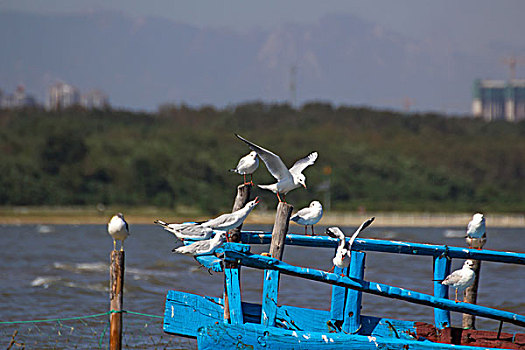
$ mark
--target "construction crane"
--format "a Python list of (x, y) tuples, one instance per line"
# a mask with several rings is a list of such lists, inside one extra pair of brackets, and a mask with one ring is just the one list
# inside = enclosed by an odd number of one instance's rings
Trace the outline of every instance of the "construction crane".
[(516, 78), (516, 66), (519, 64), (525, 64), (525, 58), (521, 57), (517, 57), (513, 55), (509, 56), (502, 59), (502, 63), (509, 66), (510, 74), (510, 80), (515, 80)]

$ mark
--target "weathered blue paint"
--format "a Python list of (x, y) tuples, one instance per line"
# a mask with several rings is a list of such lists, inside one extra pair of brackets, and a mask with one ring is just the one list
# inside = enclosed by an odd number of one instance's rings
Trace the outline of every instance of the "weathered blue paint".
[[(353, 334), (358, 332), (361, 327), (360, 317), (361, 311), (362, 292), (357, 290), (349, 289), (346, 297), (345, 316), (343, 326), (343, 330), (344, 332)], [(349, 277), (362, 280), (364, 276), (365, 260), (366, 254), (362, 252), (351, 251), (351, 259), (349, 269)]]
[[(408, 242), (393, 241), (373, 239), (361, 239), (357, 238), (352, 245), (352, 250), (363, 251), (372, 251), (415, 255), (438, 256), (445, 254), (451, 258), (468, 259), (519, 264), (525, 265), (525, 253), (509, 252), (504, 252), (488, 250), (480, 250), (455, 247), (451, 247), (444, 245), (436, 245)], [(338, 245), (338, 240), (330, 237), (322, 236), (309, 236), (294, 234), (287, 234), (285, 244), (290, 245), (330, 248), (334, 248)], [(271, 233), (243, 231), (241, 237), (242, 243), (253, 244), (269, 244), (271, 239)]]
[[(434, 271), (433, 275), (434, 283), (434, 296), (437, 298), (443, 298), (448, 299), (448, 286), (442, 285), (441, 283), (450, 273), (451, 266), (451, 262), (449, 258), (444, 255), (434, 257)], [(434, 308), (435, 325), (438, 329), (442, 329), (451, 325), (450, 318), (450, 311), (438, 308)]]
[[(331, 311), (331, 319), (334, 325), (338, 324), (344, 320), (344, 311), (347, 288), (335, 285), (332, 288)], [(348, 269), (344, 269), (344, 272), (342, 268), (334, 267), (334, 273), (339, 274), (339, 275), (348, 273)]]
[(278, 293), (279, 285), (279, 272), (274, 270), (264, 270), (264, 279), (263, 292), (262, 307), (261, 324), (268, 326), (274, 326), (276, 318), (277, 310)]
[(241, 303), (241, 295), (239, 273), (240, 275), (240, 269), (236, 267), (231, 268), (224, 268), (226, 287), (226, 291), (228, 295), (228, 303), (229, 307), (230, 319), (231, 324), (243, 324), (243, 313)]
[(445, 344), (415, 339), (403, 339), (395, 337), (382, 337), (337, 333), (290, 330), (273, 327), (266, 327), (256, 324), (247, 324), (240, 326), (235, 326), (221, 323), (200, 328), (197, 338), (199, 350), (245, 349), (262, 350), (280, 349), (278, 350), (295, 349), (322, 350), (335, 349), (358, 350), (356, 349), (371, 350), (381, 349), (402, 350), (408, 349), (415, 350), (447, 350), (451, 349), (462, 350), (472, 350), (472, 347)]
[(230, 252), (226, 251), (226, 257), (235, 259), (243, 265), (263, 269), (274, 269), (286, 274), (354, 289), (368, 293), (402, 300), (418, 304), (430, 306), (452, 311), (460, 312), (507, 322), (521, 326), (525, 326), (525, 316), (509, 312), (471, 304), (463, 303), (459, 303), (446, 299), (440, 298), (410, 290), (391, 286), (384, 284), (366, 281), (347, 277), (342, 277), (335, 274), (310, 268), (297, 267), (272, 258), (246, 253)]

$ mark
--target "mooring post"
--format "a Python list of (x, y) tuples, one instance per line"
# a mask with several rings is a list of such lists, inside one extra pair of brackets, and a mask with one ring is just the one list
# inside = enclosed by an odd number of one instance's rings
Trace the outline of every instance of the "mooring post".
[[(481, 266), (481, 261), (477, 260), (473, 260), (474, 264), (473, 263), (472, 269), (475, 274), (475, 278), (473, 284), (464, 291), (464, 302), (472, 304), (477, 304), (477, 295), (480, 276)], [(462, 329), (475, 329), (475, 315), (463, 314), (462, 323)]]
[(290, 218), (294, 207), (290, 204), (282, 202), (279, 202), (277, 209), (274, 226), (272, 232), (272, 237), (269, 254), (270, 252), (271, 257), (281, 260), (284, 252), (284, 248), (285, 238), (288, 231), (289, 223)]
[(110, 350), (121, 350), (122, 346), (122, 317), (123, 295), (125, 256), (124, 251), (113, 250), (111, 253), (110, 280)]
[[(350, 289), (347, 292), (343, 327), (343, 331), (347, 333), (354, 334), (358, 333), (361, 328), (361, 318), (360, 316), (362, 300), (362, 292)], [(365, 264), (366, 252), (351, 251), (351, 258), (348, 277), (354, 278), (362, 280), (364, 277)]]
[[(434, 295), (435, 297), (442, 298), (448, 298), (448, 286), (444, 285), (441, 283), (450, 273), (451, 266), (451, 262), (449, 258), (443, 255), (433, 257), (434, 266), (433, 264)], [(435, 324), (436, 328), (441, 329), (451, 326), (450, 319), (450, 311), (438, 308), (434, 308), (434, 314)]]
[[(252, 185), (250, 184), (242, 184), (237, 187), (237, 194), (233, 205), (232, 212), (240, 209), (244, 207), (248, 203), (250, 196)], [(240, 235), (242, 224), (230, 231), (230, 236), (229, 241), (231, 242), (240, 243)]]
[[(261, 323), (267, 326), (274, 326), (277, 310), (277, 306), (279, 283), (279, 271), (265, 270), (264, 273), (263, 298), (262, 302)], [(272, 238), (269, 253), (271, 257), (281, 260), (284, 252), (284, 244), (289, 225), (289, 221), (293, 210), (293, 206), (287, 203), (279, 202), (277, 209), (274, 226), (272, 232)]]

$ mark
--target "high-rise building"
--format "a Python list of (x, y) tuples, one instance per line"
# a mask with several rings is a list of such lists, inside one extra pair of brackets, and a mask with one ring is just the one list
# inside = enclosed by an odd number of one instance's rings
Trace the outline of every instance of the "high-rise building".
[(81, 100), (81, 105), (89, 109), (101, 109), (109, 107), (109, 100), (107, 95), (101, 91), (96, 89), (82, 95)]
[(15, 91), (11, 94), (4, 94), (0, 91), (0, 107), (8, 109), (15, 108), (28, 107), (32, 107), (37, 105), (35, 98), (33, 96), (26, 94), (25, 88), (23, 85), (19, 85)]
[(80, 93), (78, 89), (71, 85), (64, 83), (60, 82), (51, 86), (48, 90), (48, 98), (47, 105), (48, 109), (55, 110), (62, 108), (65, 108), (80, 104)]
[(512, 122), (525, 120), (525, 79), (513, 79), (507, 82), (500, 80), (481, 80), (479, 79), (474, 82), (473, 91), (472, 114), (476, 117), (481, 117), (488, 121), (501, 120), (503, 119)]

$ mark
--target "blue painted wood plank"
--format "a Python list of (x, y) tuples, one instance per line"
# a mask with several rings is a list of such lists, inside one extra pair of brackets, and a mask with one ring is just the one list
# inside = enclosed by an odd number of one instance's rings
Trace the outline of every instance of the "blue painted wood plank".
[(214, 255), (201, 255), (194, 258), (199, 262), (199, 263), (205, 267), (210, 269), (216, 272), (221, 272), (223, 271), (222, 264), (222, 260), (218, 258)]
[(308, 279), (346, 287), (373, 294), (406, 301), (413, 303), (450, 310), (503, 321), (521, 326), (525, 326), (525, 316), (514, 313), (466, 303), (457, 303), (448, 299), (440, 298), (410, 290), (391, 286), (384, 284), (366, 281), (347, 277), (341, 277), (336, 274), (309, 268), (297, 267), (272, 258), (257, 255), (234, 252), (228, 252), (229, 255), (243, 265), (263, 269), (269, 269), (276, 270), (289, 275), (297, 276)]
[(243, 312), (241, 302), (240, 277), (239, 279), (240, 269), (235, 267), (233, 268), (225, 268), (225, 274), (226, 290), (228, 297), (228, 303), (229, 307), (230, 319), (231, 324), (243, 324)]
[[(215, 325), (207, 326), (200, 329), (197, 340), (199, 350), (247, 349), (258, 350), (275, 350), (298, 349), (319, 350), (338, 349), (355, 350), (359, 349), (368, 350), (384, 349), (399, 350), (409, 349), (414, 350), (465, 350), (480, 349), (475, 347), (436, 343), (424, 340), (408, 339), (402, 339), (394, 337), (383, 337), (355, 335), (340, 333), (317, 332), (293, 330), (286, 330), (274, 327), (266, 327), (256, 324), (247, 324), (239, 326), (219, 323)], [(488, 348), (483, 349), (492, 350)]]
[[(344, 311), (347, 288), (340, 286), (335, 285), (332, 287), (331, 312), (331, 319), (334, 324), (339, 323), (338, 321), (342, 322), (344, 318)], [(339, 274), (344, 273), (342, 268), (334, 267), (334, 273)]]
[(279, 287), (279, 272), (274, 270), (265, 270), (264, 273), (263, 296), (262, 299), (262, 308), (261, 323), (266, 326), (274, 326), (277, 312), (278, 291)]
[[(470, 249), (458, 247), (452, 247), (444, 245), (436, 245), (408, 242), (393, 241), (374, 239), (363, 239), (357, 238), (353, 244), (352, 249), (359, 251), (372, 251), (415, 255), (438, 256), (445, 254), (451, 258), (470, 259), (519, 264), (525, 265), (525, 253), (510, 252)], [(330, 237), (322, 236), (309, 236), (293, 234), (287, 234), (285, 244), (290, 245), (330, 248), (335, 248), (339, 241)], [(256, 231), (252, 232), (244, 231), (241, 234), (242, 243), (255, 244), (269, 244), (271, 239), (270, 233)]]
[[(442, 256), (434, 257), (434, 271), (433, 275), (434, 283), (434, 296), (437, 298), (443, 298), (448, 299), (448, 286), (442, 285), (441, 283), (450, 273), (451, 265), (451, 261), (447, 256), (443, 255)], [(451, 325), (450, 318), (450, 311), (438, 308), (434, 308), (435, 325), (438, 329), (442, 329)]]
[[(345, 316), (343, 326), (343, 330), (344, 332), (353, 334), (358, 332), (361, 327), (361, 322), (360, 318), (361, 312), (362, 292), (360, 291), (349, 289), (346, 297)], [(366, 253), (363, 252), (351, 251), (351, 259), (349, 269), (349, 277), (362, 280), (364, 276), (365, 263)]]

